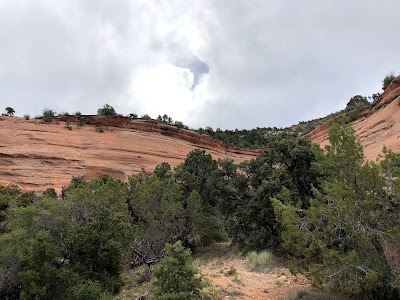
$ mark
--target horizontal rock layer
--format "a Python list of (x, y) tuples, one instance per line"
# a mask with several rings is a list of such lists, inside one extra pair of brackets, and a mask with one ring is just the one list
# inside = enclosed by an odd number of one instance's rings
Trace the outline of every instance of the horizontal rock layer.
[[(54, 187), (59, 191), (61, 187), (68, 184), (73, 176), (82, 175), (89, 179), (105, 173), (125, 181), (129, 175), (141, 172), (152, 172), (157, 165), (165, 161), (174, 167), (181, 163), (189, 152), (196, 148), (204, 149), (216, 159), (221, 158), (230, 158), (238, 162), (250, 159), (256, 156), (259, 151), (231, 147), (209, 136), (150, 120), (132, 120), (126, 117), (117, 116), (113, 117), (85, 116), (85, 126), (81, 127), (76, 125), (77, 118), (73, 116), (62, 116), (52, 123), (46, 123), (40, 120), (26, 120), (16, 117), (0, 117), (0, 185), (18, 184), (23, 190), (42, 191), (49, 187)], [(103, 126), (107, 129), (102, 133), (96, 131), (94, 126)], [(72, 130), (66, 129), (66, 120), (72, 126)]]

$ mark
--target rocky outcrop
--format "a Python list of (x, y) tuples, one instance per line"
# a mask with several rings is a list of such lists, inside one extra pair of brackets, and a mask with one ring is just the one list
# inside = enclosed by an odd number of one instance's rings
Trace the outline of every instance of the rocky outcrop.
[[(25, 190), (42, 191), (49, 187), (55, 187), (58, 191), (63, 186), (68, 184), (73, 176), (82, 175), (88, 178), (93, 178), (103, 174), (108, 174), (125, 181), (129, 175), (141, 172), (152, 172), (157, 165), (165, 161), (174, 167), (181, 163), (189, 152), (196, 148), (203, 148), (216, 159), (221, 158), (230, 158), (238, 162), (250, 159), (256, 156), (259, 152), (254, 150), (231, 147), (209, 136), (150, 120), (132, 120), (126, 117), (118, 116), (112, 117), (90, 116), (84, 116), (86, 125), (81, 127), (77, 125), (78, 118), (74, 116), (57, 117), (55, 122), (49, 124), (39, 120), (26, 120), (15, 117), (0, 117), (0, 185), (16, 184)], [(94, 126), (102, 126), (107, 129), (102, 133), (96, 131)], [(72, 130), (67, 127), (68, 122)]]
[[(240, 154), (257, 155), (261, 152), (260, 150), (246, 149), (228, 145), (217, 139), (205, 134), (200, 134), (194, 131), (167, 124), (153, 120), (133, 119), (122, 116), (99, 116), (82, 116), (84, 122), (88, 125), (124, 128), (139, 131), (157, 133), (189, 142), (206, 149), (213, 150), (217, 149), (223, 151), (227, 151)], [(78, 122), (78, 117), (74, 116), (61, 116), (57, 119), (64, 122)]]
[[(367, 159), (371, 160), (375, 160), (382, 151), (384, 145), (395, 152), (400, 152), (400, 76), (393, 80), (389, 86), (384, 91), (376, 103), (376, 104), (360, 112), (358, 119), (351, 123), (355, 131), (357, 136), (364, 149), (364, 153)], [(304, 136), (313, 142), (323, 146), (328, 144), (327, 135), (328, 124), (324, 123)]]

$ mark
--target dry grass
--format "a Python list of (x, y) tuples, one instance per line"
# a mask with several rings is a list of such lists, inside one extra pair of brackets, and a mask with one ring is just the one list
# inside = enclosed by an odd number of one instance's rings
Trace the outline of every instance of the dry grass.
[(247, 254), (247, 267), (252, 271), (264, 272), (265, 271), (269, 268), (274, 260), (273, 254), (271, 252), (267, 251), (263, 251), (259, 253), (253, 251)]

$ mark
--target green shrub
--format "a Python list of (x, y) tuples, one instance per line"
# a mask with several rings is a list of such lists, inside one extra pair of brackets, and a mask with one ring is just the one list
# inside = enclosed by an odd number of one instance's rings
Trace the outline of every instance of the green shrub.
[[(329, 145), (323, 150), (315, 148), (317, 160), (313, 166), (320, 175), (319, 189), (314, 188), (309, 208), (302, 210), (295, 204), (289, 205), (290, 195), (281, 194), (278, 198), (272, 199), (277, 222), (281, 229), (281, 248), (289, 254), (292, 273), (300, 272), (307, 276), (313, 285), (318, 288), (346, 293), (354, 297), (360, 296), (364, 299), (394, 299), (383, 295), (391, 292), (396, 281), (392, 271), (393, 266), (387, 256), (387, 246), (393, 247), (394, 251), (400, 250), (394, 241), (399, 241), (399, 212), (397, 189), (400, 183), (398, 179), (400, 155), (384, 149), (384, 156), (379, 165), (365, 161), (362, 147), (358, 142), (353, 128), (349, 126), (340, 127), (337, 123), (328, 129)], [(380, 235), (384, 233), (385, 239)]]
[(103, 133), (105, 130), (106, 129), (102, 126), (96, 126), (95, 131), (96, 129), (96, 133), (97, 132)]
[(69, 130), (72, 130), (72, 126), (68, 120), (65, 125), (65, 128)]
[(5, 115), (8, 116), (13, 116), (15, 112), (15, 110), (11, 107), (6, 107), (5, 110)]
[(77, 117), (81, 117), (81, 115), (82, 115), (80, 111), (77, 111), (73, 114)]
[(150, 120), (151, 119), (150, 115), (146, 114), (144, 114), (144, 116), (143, 114), (141, 118), (145, 120)]
[(134, 119), (138, 118), (138, 115), (135, 113), (130, 113), (129, 116), (129, 118)]
[(263, 271), (269, 267), (273, 261), (273, 254), (270, 252), (265, 250), (265, 251), (260, 252), (258, 253), (254, 251), (250, 252), (247, 256), (247, 266), (250, 270), (255, 271)]
[(355, 95), (357, 96), (352, 97), (347, 104), (346, 109), (347, 110), (351, 110), (361, 108), (366, 106), (370, 104), (369, 103), (366, 97), (359, 95)]
[(389, 74), (387, 74), (382, 82), (382, 88), (385, 89), (389, 86), (392, 81), (396, 78), (396, 76), (394, 72), (389, 72)]
[(85, 117), (81, 116), (79, 116), (77, 123), (77, 125), (81, 127), (85, 125)]
[(30, 120), (30, 115), (28, 114), (26, 114), (23, 116), (25, 120)]
[(100, 297), (103, 290), (103, 287), (101, 283), (97, 281), (95, 281), (87, 280), (83, 282), (74, 286), (70, 289), (70, 293), (72, 297), (72, 299), (77, 300), (98, 300)]
[(43, 196), (48, 197), (51, 199), (57, 200), (58, 196), (54, 188), (48, 188), (43, 192)]
[(54, 120), (55, 112), (52, 110), (46, 108), (43, 110), (42, 119), (43, 121), (48, 122), (52, 122)]
[(166, 255), (159, 265), (155, 268), (154, 273), (157, 299), (179, 300), (183, 300), (198, 299), (201, 288), (201, 280), (196, 277), (197, 271), (191, 264), (191, 256), (189, 250), (185, 250), (180, 241), (179, 241), (174, 244), (166, 244)]
[(231, 266), (229, 270), (226, 272), (225, 273), (226, 276), (233, 276), (237, 274), (237, 271), (235, 267)]
[(107, 104), (105, 104), (105, 105), (97, 110), (97, 114), (103, 116), (113, 116), (117, 115), (116, 111), (115, 110), (111, 105)]

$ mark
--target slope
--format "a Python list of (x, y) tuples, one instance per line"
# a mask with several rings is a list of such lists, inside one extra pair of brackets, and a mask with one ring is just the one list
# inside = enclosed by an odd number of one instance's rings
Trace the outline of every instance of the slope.
[[(375, 160), (382, 151), (384, 144), (388, 148), (396, 152), (400, 152), (400, 76), (391, 82), (391, 83), (384, 91), (375, 104), (370, 107), (359, 112), (359, 118), (351, 123), (355, 131), (358, 138), (364, 149), (364, 154), (368, 160)], [(323, 146), (328, 143), (327, 134), (327, 130), (329, 126), (327, 121), (304, 136), (313, 142)]]
[[(160, 163), (166, 161), (173, 167), (181, 163), (189, 152), (196, 148), (203, 148), (215, 158), (230, 158), (238, 162), (252, 158), (257, 155), (259, 151), (242, 149), (228, 146), (206, 135), (201, 135), (191, 131), (163, 124), (150, 120), (133, 120), (122, 116), (111, 117), (85, 116), (86, 126), (76, 126), (76, 116), (59, 117), (54, 123), (46, 123), (40, 120), (26, 120), (15, 117), (0, 117), (0, 185), (9, 185), (16, 184), (25, 190), (42, 191), (49, 187), (54, 187), (59, 190), (70, 182), (72, 176), (82, 175), (90, 179), (103, 174), (107, 174), (119, 179), (126, 180), (129, 175), (140, 172), (151, 172)], [(97, 132), (94, 127), (100, 125), (107, 129), (103, 133)], [(72, 127), (71, 131), (67, 127), (68, 122)]]

